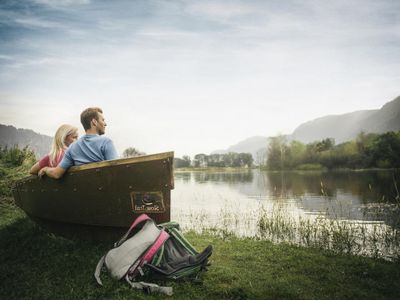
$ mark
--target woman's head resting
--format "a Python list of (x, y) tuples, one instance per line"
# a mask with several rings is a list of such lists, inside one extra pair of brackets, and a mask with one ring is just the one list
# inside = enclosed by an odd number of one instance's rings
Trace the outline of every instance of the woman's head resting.
[(58, 149), (65, 149), (73, 142), (78, 138), (78, 128), (75, 127), (71, 125), (65, 124), (60, 126), (57, 130), (54, 138), (54, 142), (56, 143)]
[(52, 161), (71, 144), (78, 139), (78, 128), (74, 126), (66, 124), (63, 124), (58, 128), (54, 137), (50, 153), (49, 152), (50, 160)]

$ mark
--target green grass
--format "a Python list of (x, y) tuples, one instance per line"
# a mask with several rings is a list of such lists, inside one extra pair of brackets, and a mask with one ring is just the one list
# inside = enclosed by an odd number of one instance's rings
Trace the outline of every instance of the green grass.
[[(165, 284), (174, 286), (174, 299), (395, 299), (400, 293), (400, 264), (371, 258), (346, 255), (336, 255), (329, 252), (283, 244), (275, 245), (268, 241), (230, 237), (224, 239), (209, 235), (200, 235), (190, 232), (185, 235), (198, 250), (212, 244), (214, 248), (209, 271), (203, 275), (203, 284), (198, 284), (187, 282), (170, 282)], [(21, 210), (14, 206), (12, 200), (3, 197), (0, 203), (0, 299), (156, 299), (169, 297), (158, 295), (147, 295), (137, 290), (132, 289), (124, 282), (113, 281), (107, 274), (103, 273), (104, 287), (97, 286), (93, 277), (93, 272), (98, 260), (111, 245), (75, 240), (69, 240), (46, 233), (28, 218)]]

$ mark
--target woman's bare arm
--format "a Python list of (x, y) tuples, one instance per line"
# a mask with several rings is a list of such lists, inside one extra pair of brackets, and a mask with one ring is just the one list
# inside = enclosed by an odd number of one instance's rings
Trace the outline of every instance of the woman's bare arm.
[(39, 162), (37, 162), (31, 167), (30, 172), (30, 174), (35, 175), (37, 175), (40, 170)]
[(45, 175), (46, 175), (49, 177), (56, 179), (58, 179), (62, 177), (66, 171), (66, 170), (58, 166), (56, 167), (50, 168), (52, 167), (45, 167), (40, 170), (38, 174), (41, 178), (42, 177)]

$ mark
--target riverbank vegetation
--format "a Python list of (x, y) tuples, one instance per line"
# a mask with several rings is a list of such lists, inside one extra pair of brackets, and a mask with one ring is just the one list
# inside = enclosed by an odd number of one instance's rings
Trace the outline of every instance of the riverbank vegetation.
[(383, 134), (365, 133), (361, 132), (356, 139), (336, 145), (334, 140), (329, 138), (311, 143), (305, 144), (298, 141), (294, 141), (288, 142), (284, 136), (277, 136), (270, 139), (267, 153), (266, 168), (272, 170), (286, 170), (295, 169), (306, 170), (347, 168), (354, 169), (377, 168), (400, 168), (400, 131), (398, 132), (388, 132)]

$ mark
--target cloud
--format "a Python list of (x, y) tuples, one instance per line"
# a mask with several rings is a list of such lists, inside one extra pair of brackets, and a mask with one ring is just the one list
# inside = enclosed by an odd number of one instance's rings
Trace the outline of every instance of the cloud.
[(0, 54), (0, 60), (10, 61), (14, 60), (13, 56), (10, 55), (6, 55)]
[(214, 19), (217, 20), (227, 20), (238, 17), (243, 16), (255, 14), (259, 14), (259, 9), (254, 5), (244, 2), (231, 1), (227, 2), (209, 1), (202, 1), (198, 2), (194, 1), (192, 2), (186, 2), (187, 6), (186, 11), (192, 14)]
[(88, 0), (31, 0), (35, 3), (51, 7), (52, 8), (64, 8), (70, 6), (88, 5), (92, 1)]
[(17, 18), (13, 21), (16, 23), (19, 25), (20, 25), (31, 28), (33, 27), (44, 28), (46, 29), (51, 28), (53, 29), (57, 27), (60, 28), (64, 28), (64, 26), (62, 26), (58, 23), (46, 20), (41, 19), (39, 18), (27, 17), (25, 18)]

